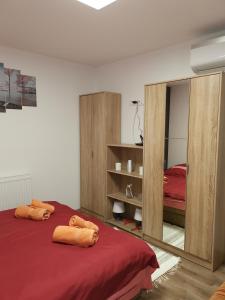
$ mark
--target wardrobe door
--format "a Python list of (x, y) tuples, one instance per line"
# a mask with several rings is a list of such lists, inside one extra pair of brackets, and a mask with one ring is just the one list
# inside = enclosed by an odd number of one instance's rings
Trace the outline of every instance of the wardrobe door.
[(92, 211), (101, 216), (104, 216), (105, 192), (106, 176), (105, 172), (106, 170), (106, 105), (107, 105), (105, 97), (105, 93), (97, 93), (93, 95), (92, 125), (92, 167), (91, 174), (93, 182), (92, 193)]
[(187, 179), (187, 196), (186, 219), (186, 231), (185, 250), (190, 253), (207, 261), (211, 261), (212, 257), (213, 231), (214, 205), (216, 188), (215, 183), (216, 170), (217, 148), (218, 116), (220, 83), (220, 74), (215, 74), (191, 79), (190, 111), (189, 120), (189, 133), (188, 156), (189, 171)]
[(157, 85), (145, 86), (145, 113), (144, 117), (145, 121), (144, 128), (144, 170), (143, 193), (144, 204), (143, 211), (143, 233), (156, 239), (162, 240), (163, 212), (163, 178), (164, 156), (165, 119), (166, 99), (166, 84), (155, 84)]
[(92, 211), (92, 99), (92, 95), (86, 95), (80, 97), (80, 194), (81, 208), (83, 208)]

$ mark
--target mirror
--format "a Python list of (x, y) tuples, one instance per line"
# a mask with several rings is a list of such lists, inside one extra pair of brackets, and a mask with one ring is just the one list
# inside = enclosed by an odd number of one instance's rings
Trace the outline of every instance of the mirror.
[(163, 241), (180, 249), (184, 249), (185, 231), (185, 215), (186, 199), (187, 155), (188, 129), (189, 105), (189, 95), (190, 91), (189, 84), (189, 80), (182, 80), (167, 84), (166, 106), (165, 127), (164, 161), (164, 171), (163, 194)]

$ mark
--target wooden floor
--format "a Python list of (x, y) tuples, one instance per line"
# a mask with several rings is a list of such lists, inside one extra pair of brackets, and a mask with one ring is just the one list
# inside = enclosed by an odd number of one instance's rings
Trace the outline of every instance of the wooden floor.
[(213, 293), (220, 284), (225, 281), (225, 265), (222, 265), (216, 272), (212, 272), (204, 268), (192, 263), (183, 259), (180, 266), (174, 275), (170, 275), (168, 279), (164, 281), (151, 291), (147, 294), (145, 293), (135, 299), (139, 300), (202, 300), (208, 300)]

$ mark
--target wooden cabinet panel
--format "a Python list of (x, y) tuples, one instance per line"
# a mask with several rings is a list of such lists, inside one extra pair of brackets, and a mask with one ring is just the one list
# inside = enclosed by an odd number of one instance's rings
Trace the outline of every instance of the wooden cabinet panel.
[(151, 237), (162, 240), (163, 209), (163, 173), (164, 151), (165, 123), (166, 95), (166, 84), (158, 84), (156, 85), (146, 86), (145, 91), (145, 112), (144, 119), (145, 117), (144, 134), (144, 171), (143, 194), (144, 201), (143, 214), (143, 233)]
[(214, 206), (216, 187), (215, 183), (216, 175), (217, 145), (218, 119), (220, 84), (220, 74), (215, 74), (191, 79), (190, 111), (189, 120), (189, 139), (188, 154), (189, 172), (187, 178), (187, 193), (186, 216), (186, 227), (185, 251), (190, 253), (207, 261), (211, 261), (212, 257), (213, 233)]
[(92, 211), (100, 215), (104, 215), (105, 194), (106, 184), (105, 180), (106, 160), (106, 114), (105, 93), (100, 93), (102, 94), (97, 94), (93, 95), (93, 104), (92, 127), (92, 168), (91, 172), (93, 180), (92, 193)]
[(80, 165), (81, 169), (80, 172), (81, 176), (80, 181), (80, 190), (81, 208), (100, 217), (104, 217), (105, 213), (106, 193), (106, 143), (116, 143), (120, 142), (120, 138), (121, 98), (120, 94), (105, 92), (101, 92), (87, 95), (80, 96), (80, 158), (81, 162)]
[(89, 96), (84, 96), (80, 97), (80, 194), (81, 208), (86, 208), (84, 209), (92, 210), (92, 122), (93, 124), (92, 117), (92, 95), (87, 95)]

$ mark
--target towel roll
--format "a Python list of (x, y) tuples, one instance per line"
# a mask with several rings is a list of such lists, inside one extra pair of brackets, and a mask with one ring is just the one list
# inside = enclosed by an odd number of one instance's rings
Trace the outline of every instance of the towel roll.
[(55, 207), (53, 205), (46, 203), (45, 203), (41, 201), (36, 199), (32, 199), (32, 201), (31, 206), (35, 208), (43, 208), (48, 210), (51, 214), (55, 211)]
[(89, 221), (87, 221), (80, 217), (76, 215), (75, 215), (71, 217), (69, 221), (69, 226), (76, 226), (82, 228), (86, 228), (96, 230), (94, 231), (99, 232), (99, 227), (95, 224)]
[(30, 216), (32, 220), (37, 220), (37, 221), (41, 220), (45, 220), (49, 219), (50, 215), (50, 213), (47, 209), (43, 208), (33, 208), (31, 212), (30, 211)]
[(82, 247), (87, 247), (92, 246), (97, 242), (98, 238), (98, 234), (95, 230), (91, 229), (83, 228), (79, 228), (71, 226), (57, 226), (54, 231), (53, 233), (53, 237), (52, 238), (54, 242), (64, 243), (65, 244), (76, 245)]
[(32, 219), (33, 220), (40, 221), (48, 219), (50, 216), (50, 214), (48, 210), (43, 208), (34, 208), (29, 206), (23, 205), (24, 206), (19, 206), (15, 211), (15, 217), (20, 218)]
[(20, 205), (22, 206), (17, 207), (15, 211), (15, 217), (20, 218), (25, 218), (29, 219), (30, 217), (31, 211), (34, 209), (30, 207), (25, 205)]

